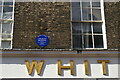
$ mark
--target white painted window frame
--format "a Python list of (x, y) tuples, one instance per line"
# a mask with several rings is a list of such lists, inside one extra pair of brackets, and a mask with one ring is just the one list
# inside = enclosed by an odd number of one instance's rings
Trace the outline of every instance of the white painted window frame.
[[(105, 27), (105, 15), (104, 15), (104, 0), (100, 0), (100, 7), (101, 7), (101, 18), (102, 18), (102, 34), (101, 35), (103, 35), (103, 48), (96, 48), (94, 47), (94, 41), (93, 41), (93, 48), (80, 48), (80, 51), (82, 49), (82, 50), (92, 50), (92, 49), (95, 49), (95, 50), (100, 50), (100, 49), (107, 49), (106, 27)], [(77, 49), (73, 47), (73, 33), (72, 33), (72, 6), (69, 7), (71, 8), (71, 47), (72, 49)], [(81, 4), (82, 4), (82, 0), (76, 0), (78, 2), (79, 1), (80, 2), (80, 9), (81, 9), (81, 18), (82, 18), (82, 5)], [(93, 36), (93, 29), (92, 29), (92, 36)], [(82, 19), (81, 22), (85, 20)], [(98, 22), (101, 22), (101, 21), (98, 20)], [(73, 0), (70, 1), (73, 2)], [(97, 20), (94, 20), (97, 21)], [(75, 2), (75, 1), (74, 2)], [(93, 28), (93, 27), (92, 28)], [(95, 35), (95, 34), (94, 35)], [(83, 35), (82, 35), (83, 36)], [(93, 40), (94, 40), (94, 39)], [(82, 46), (83, 46), (83, 45)]]
[[(12, 49), (13, 39), (13, 33), (14, 19), (14, 10), (15, 0), (13, 0), (13, 5), (9, 5), (13, 8), (12, 17), (11, 19), (5, 19), (1, 18), (3, 17), (3, 8), (5, 7), (4, 4), (5, 0), (2, 0), (2, 5), (0, 5), (2, 8), (0, 18), (1, 16), (0, 22), (1, 26), (0, 27), (1, 28), (0, 35), (0, 49)], [(3, 39), (2, 38), (3, 33), (2, 32), (2, 26), (3, 28), (2, 23), (4, 21), (11, 21), (12, 22), (12, 26), (11, 33), (8, 35), (11, 35), (11, 38)], [(3, 41), (10, 41), (10, 48), (2, 48), (1, 45), (2, 40)], [(8, 0), (8, 1), (9, 1), (10, 0)]]

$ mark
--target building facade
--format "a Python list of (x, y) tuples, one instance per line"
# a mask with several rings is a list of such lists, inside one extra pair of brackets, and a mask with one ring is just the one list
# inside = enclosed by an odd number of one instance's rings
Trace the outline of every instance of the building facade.
[[(73, 79), (80, 80), (119, 80), (119, 57), (120, 39), (119, 33), (120, 27), (119, 23), (120, 13), (120, 1), (114, 1), (110, 2), (102, 0), (89, 0), (85, 1), (83, 0), (67, 2), (22, 2), (12, 0), (6, 1), (8, 0), (2, 0), (0, 3), (0, 13), (1, 18), (0, 23), (1, 28), (0, 29), (0, 37), (1, 58), (0, 56), (1, 62), (1, 77), (5, 80), (9, 79), (13, 79), (19, 80), (18, 78), (26, 79), (44, 80), (43, 78), (49, 79), (52, 78), (58, 79), (73, 80)], [(46, 46), (40, 46), (46, 43), (46, 38), (36, 38), (39, 36), (44, 36), (48, 38)]]

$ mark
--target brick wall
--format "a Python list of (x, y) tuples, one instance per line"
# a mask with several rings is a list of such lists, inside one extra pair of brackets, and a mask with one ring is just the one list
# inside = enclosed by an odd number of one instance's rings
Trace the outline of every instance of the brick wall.
[[(70, 49), (71, 47), (71, 34), (70, 17), (70, 3), (65, 3), (67, 2), (61, 3), (63, 2), (51, 3), (47, 3), (49, 2), (43, 3), (32, 3), (28, 2), (30, 3), (16, 3), (15, 8), (15, 20), (14, 31), (13, 48), (26, 49), (40, 49), (40, 47), (35, 43), (35, 39), (38, 35), (43, 34), (44, 34), (49, 37), (49, 45), (48, 45), (42, 49)], [(118, 39), (119, 35), (118, 31), (120, 30), (119, 24), (120, 17), (119, 19), (120, 11), (120, 3), (115, 3), (109, 2), (111, 3), (105, 2), (105, 19), (106, 23), (107, 37), (108, 49), (118, 49), (119, 45), (118, 47), (120, 39)]]
[(14, 33), (13, 48), (19, 48), (23, 49), (28, 48), (32, 49), (36, 48), (39, 49), (40, 47), (35, 43), (35, 39), (38, 35), (43, 34), (49, 37), (49, 45), (43, 48), (45, 48), (50, 49), (48, 48), (55, 49), (67, 49), (71, 47), (71, 35), (70, 20), (70, 16), (69, 3), (64, 3), (60, 2), (54, 3), (47, 2), (41, 3), (33, 3), (27, 2), (29, 3), (16, 3), (15, 10), (15, 18)]
[(105, 6), (105, 17), (106, 25), (107, 37), (108, 49), (118, 49), (118, 45), (120, 45), (119, 42), (120, 41), (118, 37), (119, 37), (119, 36), (120, 24), (119, 26), (120, 22), (119, 23), (120, 19), (119, 17), (120, 15), (120, 1), (119, 3), (117, 2), (118, 3), (112, 2), (107, 3), (106, 1)]

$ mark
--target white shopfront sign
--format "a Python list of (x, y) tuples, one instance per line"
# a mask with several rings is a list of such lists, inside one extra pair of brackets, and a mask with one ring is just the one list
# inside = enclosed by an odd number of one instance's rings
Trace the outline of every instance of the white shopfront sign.
[[(0, 74), (1, 77), (4, 78), (118, 78), (118, 58), (86, 58), (25, 58), (9, 57), (5, 57), (3, 58), (2, 59), (2, 64), (0, 64), (0, 65), (2, 68), (2, 74)], [(35, 70), (35, 65), (34, 62), (32, 66), (32, 61), (33, 59), (36, 63), (37, 61), (37, 66)], [(104, 64), (104, 66), (103, 67), (103, 63), (98, 62), (98, 60), (101, 61), (109, 61)], [(102, 74), (104, 73), (103, 68), (106, 68), (106, 74)], [(66, 66), (66, 67), (61, 68), (58, 66)], [(29, 76), (29, 71), (30, 69), (32, 70), (30, 74)], [(59, 65), (59, 61), (63, 62)], [(71, 70), (70, 67), (70, 66), (73, 66)], [(41, 69), (40, 73), (39, 74), (40, 67)], [(33, 71), (31, 68), (34, 68)], [(73, 72), (70, 71), (73, 69)], [(39, 61), (43, 61), (42, 63)], [(85, 62), (86, 60), (87, 62), (87, 63)], [(64, 69), (67, 68), (69, 69)]]

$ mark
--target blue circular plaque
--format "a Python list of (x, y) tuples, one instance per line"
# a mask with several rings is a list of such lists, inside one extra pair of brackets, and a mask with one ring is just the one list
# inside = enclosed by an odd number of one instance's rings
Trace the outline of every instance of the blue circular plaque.
[(40, 47), (44, 47), (44, 46), (48, 45), (49, 40), (47, 36), (45, 35), (40, 35), (36, 37), (36, 44), (40, 46)]

